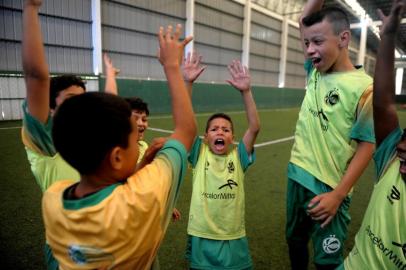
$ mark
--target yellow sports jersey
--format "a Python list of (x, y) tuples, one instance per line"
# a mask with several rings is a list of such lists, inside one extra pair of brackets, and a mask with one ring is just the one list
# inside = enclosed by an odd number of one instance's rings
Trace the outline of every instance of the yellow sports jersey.
[(355, 242), (354, 247), (344, 262), (345, 269), (350, 270), (367, 269), (371, 270), (392, 269), (406, 269), (406, 181), (402, 177), (399, 171), (400, 161), (396, 154), (396, 146), (402, 135), (402, 130), (399, 127), (386, 138), (378, 148), (374, 156), (379, 179), (375, 186), (361, 226), (355, 238)]
[(255, 155), (247, 153), (244, 143), (241, 141), (238, 146), (233, 148), (227, 155), (218, 155), (211, 152), (208, 145), (202, 142), (202, 139), (197, 137), (190, 153), (189, 159), (193, 168), (193, 188), (189, 216), (188, 228), (187, 229), (189, 235), (210, 239), (221, 240), (231, 240), (241, 238), (246, 235), (245, 226), (245, 199), (244, 184), (245, 172), (255, 159)]
[(147, 148), (148, 148), (148, 144), (144, 141), (138, 141), (139, 149), (139, 155), (137, 163), (139, 163), (142, 159), (144, 155)]
[[(290, 162), (306, 171), (330, 187), (335, 188), (341, 180), (356, 150), (356, 146), (350, 142), (354, 140), (363, 141), (374, 143), (372, 108), (372, 78), (366, 74), (363, 69), (359, 68), (351, 71), (323, 74), (314, 69), (309, 74), (306, 93), (296, 126), (295, 141), (292, 148)], [(288, 176), (306, 187), (306, 183), (301, 183), (301, 179), (295, 179), (293, 175)]]
[(152, 162), (125, 181), (114, 184), (81, 199), (71, 200), (66, 199), (66, 194), (72, 187), (73, 181), (61, 181), (53, 185), (45, 192), (42, 203), (43, 214), (46, 231), (46, 238), (55, 258), (59, 263), (60, 269), (150, 269), (169, 222), (180, 185), (186, 166), (186, 150), (182, 144), (174, 140), (169, 140), (160, 151)]

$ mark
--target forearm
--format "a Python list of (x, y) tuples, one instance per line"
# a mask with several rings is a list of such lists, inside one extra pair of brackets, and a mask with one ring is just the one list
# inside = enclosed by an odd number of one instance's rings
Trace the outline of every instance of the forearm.
[(190, 98), (191, 100), (192, 96), (193, 86), (193, 82), (187, 81), (185, 81), (185, 85)]
[(23, 24), (22, 47), (22, 61), (25, 81), (26, 83), (27, 101), (28, 109), (31, 115), (44, 124), (47, 120), (49, 112), (49, 83), (50, 85), (48, 67), (45, 56), (38, 14), (39, 6), (28, 3), (25, 3), (23, 13)]
[(372, 157), (374, 149), (374, 144), (366, 142), (359, 142), (355, 153), (348, 167), (346, 172), (342, 178), (341, 182), (338, 185), (333, 191), (342, 201), (346, 197), (364, 171), (368, 165)]
[(114, 70), (112, 71), (107, 71), (106, 74), (105, 91), (106, 93), (115, 94), (113, 95), (118, 95), (118, 89), (116, 79), (116, 75)]
[(318, 11), (321, 10), (322, 6), (323, 6), (324, 0), (308, 0), (304, 6), (303, 9), (303, 11), (299, 19), (299, 23), (301, 26), (302, 22), (302, 19), (305, 17)]
[(172, 103), (172, 108), (175, 128), (174, 129), (174, 133), (172, 136), (182, 141), (187, 149), (188, 151), (192, 144), (197, 131), (196, 122), (193, 111), (190, 97), (188, 93), (184, 82), (182, 76), (180, 68), (175, 66), (165, 66), (164, 69), (168, 82)]
[(251, 90), (250, 89), (247, 91), (242, 91), (241, 94), (242, 94), (246, 112), (248, 123), (248, 128), (245, 134), (244, 133), (243, 141), (245, 145), (246, 149), (248, 153), (251, 153), (257, 136), (259, 132), (260, 128), (260, 122), (255, 102), (253, 98)]
[(38, 13), (40, 7), (28, 4), (24, 4), (23, 17), (23, 27), (22, 50), (23, 70), (26, 77), (34, 78), (40, 80), (49, 80), (49, 74), (48, 67), (46, 61), (44, 50), (40, 25)]

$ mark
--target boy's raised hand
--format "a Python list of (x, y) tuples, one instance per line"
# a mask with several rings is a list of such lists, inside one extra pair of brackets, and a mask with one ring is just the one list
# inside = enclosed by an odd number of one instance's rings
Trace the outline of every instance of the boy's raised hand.
[(200, 75), (206, 68), (208, 66), (202, 66), (201, 63), (202, 56), (198, 54), (195, 52), (192, 53), (188, 52), (187, 56), (184, 60), (182, 65), (182, 69), (183, 77), (185, 82), (193, 83)]
[(250, 90), (251, 86), (250, 81), (250, 77), (249, 72), (247, 67), (242, 65), (240, 61), (236, 60), (233, 60), (231, 64), (228, 67), (228, 69), (232, 78), (231, 80), (226, 80), (226, 81), (241, 92)]
[(28, 5), (40, 7), (42, 4), (42, 0), (25, 0), (24, 3), (24, 5)]
[(394, 35), (397, 31), (403, 14), (406, 10), (406, 0), (394, 0), (392, 6), (392, 7), (388, 16), (385, 16), (382, 11), (383, 10), (378, 9), (377, 12), (380, 19), (381, 21), (382, 19), (382, 24), (380, 28), (380, 35), (387, 34), (391, 35), (390, 34)]
[(173, 28), (170, 24), (164, 31), (164, 27), (160, 27), (158, 37), (159, 41), (159, 45), (158, 58), (161, 64), (165, 67), (179, 67), (181, 64), (183, 56), (184, 47), (192, 40), (191, 36), (187, 37), (182, 41), (178, 41), (181, 35), (181, 31), (182, 27), (179, 23), (176, 27), (175, 32), (173, 32)]
[(112, 60), (111, 59), (107, 54), (108, 53), (104, 53), (103, 55), (103, 59), (106, 70), (105, 73), (108, 74), (113, 74), (114, 76), (119, 74), (120, 70), (121, 69), (116, 68), (113, 64)]

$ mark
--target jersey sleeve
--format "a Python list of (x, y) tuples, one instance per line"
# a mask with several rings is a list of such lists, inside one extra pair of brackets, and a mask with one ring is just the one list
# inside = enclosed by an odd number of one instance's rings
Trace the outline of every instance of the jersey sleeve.
[(375, 143), (374, 129), (373, 124), (372, 98), (373, 94), (372, 85), (365, 90), (358, 103), (355, 122), (352, 128), (350, 137), (355, 140), (360, 141)]
[(188, 160), (194, 169), (195, 165), (196, 166), (200, 152), (200, 146), (201, 148), (202, 139), (199, 137), (197, 135), (192, 146), (188, 157)]
[(22, 140), (24, 145), (34, 151), (47, 156), (55, 156), (56, 152), (52, 139), (52, 119), (50, 114), (45, 124), (40, 122), (29, 113), (26, 100), (24, 101), (22, 106), (23, 112), (23, 117)]
[(238, 145), (238, 153), (242, 168), (243, 168), (244, 172), (245, 172), (252, 163), (256, 160), (255, 150), (253, 147), (253, 150), (251, 154), (250, 155), (247, 151), (244, 143), (243, 140), (241, 140)]
[(398, 127), (390, 133), (382, 142), (378, 147), (375, 152), (374, 154), (374, 158), (376, 169), (377, 178), (379, 179), (380, 178), (387, 167), (387, 166), (391, 161), (396, 154), (396, 146), (397, 144), (400, 140), (402, 136), (402, 130)]
[(166, 142), (161, 150), (157, 154), (154, 160), (140, 170), (134, 175), (129, 178), (127, 182), (130, 189), (134, 191), (141, 199), (146, 208), (156, 208), (159, 204), (160, 214), (164, 227), (168, 224), (177, 198), (179, 193), (180, 186), (184, 177), (187, 167), (187, 152), (183, 144), (176, 140), (171, 139)]

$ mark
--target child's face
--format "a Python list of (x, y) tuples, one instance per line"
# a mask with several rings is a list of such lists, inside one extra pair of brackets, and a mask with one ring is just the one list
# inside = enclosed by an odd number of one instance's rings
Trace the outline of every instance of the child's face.
[(232, 144), (234, 136), (233, 135), (231, 124), (229, 121), (223, 118), (214, 118), (210, 123), (207, 131), (205, 134), (205, 138), (208, 144), (211, 151), (216, 154), (221, 155), (227, 154), (230, 144)]
[(306, 57), (310, 59), (314, 67), (320, 72), (326, 72), (334, 68), (334, 65), (340, 55), (341, 50), (340, 47), (340, 40), (339, 36), (334, 33), (331, 23), (326, 20), (324, 20), (321, 22), (308, 27), (303, 27), (303, 35), (305, 47), (305, 51)]
[(124, 155), (122, 168), (123, 178), (125, 178), (133, 174), (135, 170), (136, 164), (138, 160), (139, 152), (138, 138), (137, 117), (134, 115), (131, 116), (131, 121), (132, 131), (129, 135), (128, 140), (128, 146), (127, 148), (123, 150), (123, 155)]
[(400, 173), (402, 177), (402, 179), (406, 181), (406, 138), (403, 138), (397, 145), (397, 155), (399, 159), (401, 164), (399, 170)]
[(85, 91), (82, 87), (75, 85), (73, 85), (59, 92), (57, 97), (56, 98), (56, 107), (60, 106), (65, 100), (71, 97), (81, 94), (85, 93)]
[(133, 110), (132, 113), (137, 117), (137, 121), (138, 135), (139, 140), (143, 140), (144, 138), (144, 134), (146, 130), (148, 127), (148, 122), (147, 115), (145, 111), (141, 111)]

